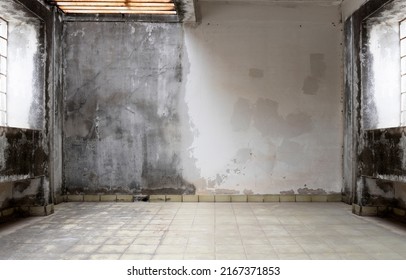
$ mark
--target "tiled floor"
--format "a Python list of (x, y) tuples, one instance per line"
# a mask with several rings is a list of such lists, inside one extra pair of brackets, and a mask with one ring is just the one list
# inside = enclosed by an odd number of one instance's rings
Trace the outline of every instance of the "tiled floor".
[(340, 203), (142, 203), (64, 203), (56, 206), (55, 214), (45, 217), (23, 219), (16, 222), (0, 225), (0, 259), (132, 259), (285, 259), (406, 259), (406, 226), (375, 217), (359, 217), (351, 214), (351, 206)]

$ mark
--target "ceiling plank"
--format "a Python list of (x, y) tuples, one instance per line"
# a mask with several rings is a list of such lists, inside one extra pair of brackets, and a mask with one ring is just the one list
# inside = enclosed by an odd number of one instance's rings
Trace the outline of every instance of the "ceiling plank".
[(172, 15), (176, 15), (176, 11), (154, 11), (148, 10), (150, 11), (136, 10), (129, 10), (125, 11), (115, 10), (100, 10), (96, 9), (80, 10), (74, 10), (66, 9), (68, 10), (64, 10), (64, 12), (69, 13), (91, 14), (153, 14)]
[(144, 14), (177, 14), (174, 0), (50, 0), (49, 2), (57, 5), (60, 9), (66, 13), (119, 13), (126, 14), (130, 13), (133, 14), (137, 13)]

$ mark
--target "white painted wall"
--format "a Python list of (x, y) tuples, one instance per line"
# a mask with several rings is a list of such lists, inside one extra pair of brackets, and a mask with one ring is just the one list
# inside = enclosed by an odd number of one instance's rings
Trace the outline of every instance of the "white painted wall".
[(198, 25), (185, 27), (185, 101), (188, 109), (183, 113), (183, 149), (184, 178), (198, 187), (198, 193), (253, 193), (257, 194), (297, 192), (304, 188), (328, 192), (340, 192), (342, 185), (342, 155), (343, 123), (342, 119), (341, 26), (340, 22), (341, 14), (339, 6), (304, 5), (291, 3), (287, 6), (218, 2), (201, 2), (202, 22)]

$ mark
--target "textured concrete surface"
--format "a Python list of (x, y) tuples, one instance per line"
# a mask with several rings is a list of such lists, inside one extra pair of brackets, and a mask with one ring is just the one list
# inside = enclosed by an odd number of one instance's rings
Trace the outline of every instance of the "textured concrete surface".
[[(400, 126), (401, 117), (400, 112), (400, 71), (399, 32), (398, 28), (399, 20), (403, 19), (403, 1), (395, 1), (391, 2), (383, 0), (370, 0), (346, 21), (345, 26), (345, 111), (344, 172), (344, 197), (344, 201), (356, 203), (360, 206), (385, 207), (399, 207), (404, 209), (406, 200), (405, 181), (405, 164), (404, 151), (406, 147), (404, 133), (404, 128)], [(361, 34), (362, 21), (368, 18)], [(387, 66), (394, 69), (386, 69)]]
[(105, 259), (109, 260), (120, 259), (141, 260), (158, 259), (317, 259), (358, 259), (369, 260), (406, 259), (406, 227), (380, 218), (360, 217), (351, 214), (351, 206), (341, 203), (280, 203), (276, 204), (250, 203), (89, 203), (71, 203), (55, 205), (55, 214), (51, 216), (25, 219), (0, 225), (0, 259)]
[(65, 187), (70, 194), (81, 193), (206, 194), (242, 195), (265, 194), (317, 194), (340, 193), (342, 184), (342, 110), (340, 81), (341, 35), (340, 12), (338, 5), (323, 6), (307, 4), (275, 5), (251, 5), (247, 3), (202, 2), (199, 7), (203, 17), (201, 23), (192, 25), (121, 22), (66, 22), (64, 38), (66, 50), (65, 65), (64, 161)]
[[(40, 1), (31, 1), (25, 0), (17, 1), (6, 0), (1, 2), (0, 9), (3, 18), (9, 22), (8, 95), (7, 99), (9, 119), (8, 127), (1, 129), (0, 168), (0, 208), (12, 206), (45, 206), (52, 202), (54, 191), (61, 191), (62, 174), (61, 163), (61, 144), (60, 129), (61, 112), (56, 100), (62, 96), (60, 88), (61, 82), (59, 58), (61, 52), (58, 44), (60, 40), (56, 34), (58, 30), (55, 26), (62, 27), (58, 13), (54, 13), (51, 7), (46, 6)], [(52, 156), (50, 160), (50, 148)]]
[(64, 174), (67, 191), (72, 194), (77, 192), (98, 193), (142, 193), (191, 194), (195, 192), (194, 186), (183, 180), (179, 156), (181, 139), (179, 109), (182, 104), (181, 91), (182, 67), (181, 63), (183, 36), (183, 32), (179, 24), (114, 23), (106, 22), (78, 22), (66, 23), (65, 42), (66, 46), (65, 71)]

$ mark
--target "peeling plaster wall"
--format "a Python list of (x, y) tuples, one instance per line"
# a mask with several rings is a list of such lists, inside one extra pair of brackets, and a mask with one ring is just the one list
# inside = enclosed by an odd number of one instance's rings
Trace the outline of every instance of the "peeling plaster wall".
[(325, 6), (292, 4), (268, 5), (241, 3), (223, 3), (201, 2), (200, 7), (203, 20), (200, 25), (185, 27), (185, 43), (188, 61), (184, 65), (187, 111), (183, 120), (182, 158), (185, 178), (197, 187), (198, 192), (262, 194), (271, 193), (321, 193), (340, 192), (342, 187), (342, 98), (340, 77), (341, 53), (341, 36), (340, 11), (338, 6)]
[(137, 23), (129, 22), (65, 22), (64, 157), (64, 185), (68, 193), (129, 193), (158, 194), (226, 193), (230, 194), (299, 193), (340, 193), (342, 186), (342, 112), (340, 76), (341, 40), (340, 10), (338, 6), (286, 5), (252, 5), (241, 3), (202, 3), (200, 9), (204, 21), (194, 25)]

